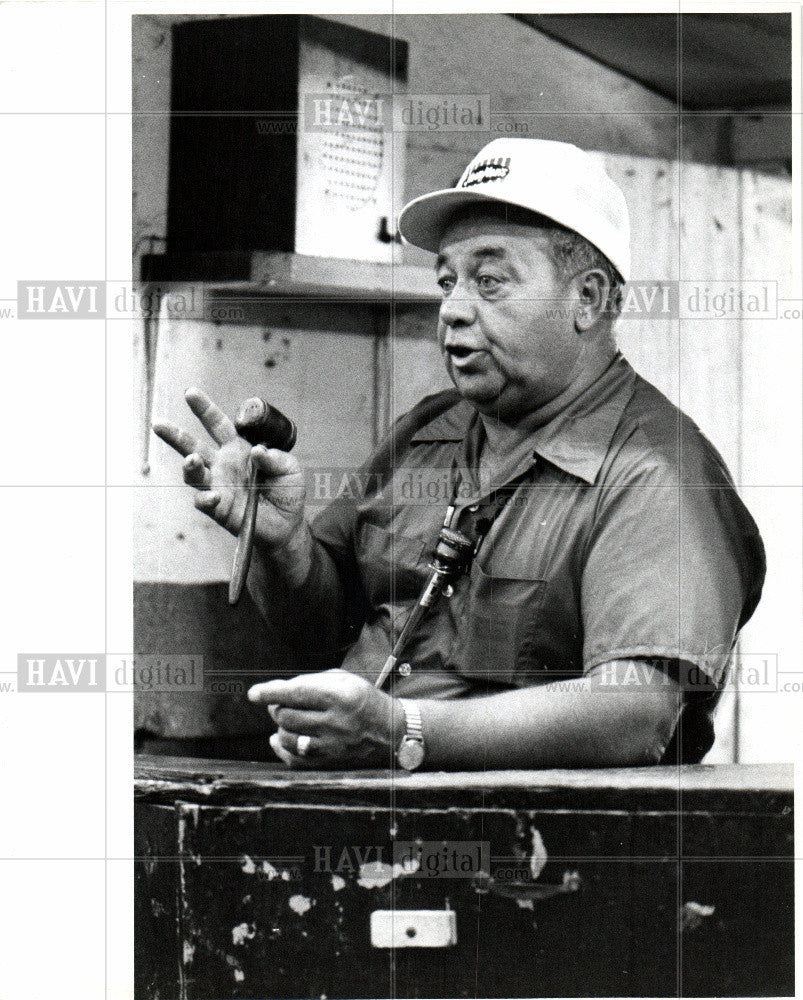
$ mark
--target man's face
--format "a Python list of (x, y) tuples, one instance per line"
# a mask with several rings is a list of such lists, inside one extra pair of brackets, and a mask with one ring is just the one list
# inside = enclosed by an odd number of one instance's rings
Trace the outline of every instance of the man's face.
[(473, 403), (481, 413), (512, 423), (554, 398), (570, 384), (581, 358), (584, 343), (575, 329), (571, 286), (560, 279), (551, 257), (547, 233), (542, 229), (505, 221), (490, 214), (473, 213), (449, 225), (442, 236), (437, 266), (437, 279), (444, 296), (439, 315), (438, 337), (451, 379), (462, 396)]

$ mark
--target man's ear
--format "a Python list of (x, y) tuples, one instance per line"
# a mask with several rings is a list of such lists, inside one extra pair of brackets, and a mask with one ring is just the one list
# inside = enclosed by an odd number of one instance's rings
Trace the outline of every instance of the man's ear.
[(592, 328), (604, 314), (608, 299), (610, 288), (609, 280), (602, 269), (593, 269), (579, 273), (575, 278), (578, 295), (578, 301), (575, 311), (575, 329), (578, 334), (583, 334)]

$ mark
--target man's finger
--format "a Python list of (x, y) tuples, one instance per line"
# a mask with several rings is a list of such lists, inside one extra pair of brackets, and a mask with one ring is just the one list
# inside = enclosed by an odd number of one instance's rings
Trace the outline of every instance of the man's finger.
[(288, 766), (293, 767), (297, 759), (285, 749), (280, 740), (278, 732), (272, 734), (269, 738), (269, 743), (274, 752), (280, 760)]
[(203, 444), (199, 442), (191, 435), (177, 426), (167, 421), (158, 421), (153, 423), (152, 428), (155, 434), (166, 443), (184, 457), (194, 453), (200, 455), (205, 464), (211, 464), (214, 456), (211, 450)]
[(213, 515), (221, 499), (220, 494), (215, 491), (201, 491), (195, 496), (194, 503), (195, 507), (200, 511), (211, 516)]
[[(314, 740), (310, 740), (308, 736), (279, 728), (278, 732), (272, 735), (276, 736), (275, 747), (272, 741), (271, 745), (278, 754), (277, 746), (283, 753), (282, 759), (291, 766), (298, 769), (305, 768), (314, 768), (321, 765), (321, 759), (310, 760), (309, 754), (316, 758), (320, 748)], [(300, 740), (306, 745), (302, 747), (304, 753), (299, 753), (299, 744)]]
[[(281, 746), (296, 758), (305, 758), (307, 754), (311, 752), (310, 747), (312, 742), (308, 735), (289, 730), (284, 727), (280, 727), (277, 732)], [(301, 739), (307, 746), (301, 748), (306, 751), (303, 753), (299, 753), (299, 742)]]
[(209, 470), (198, 453), (192, 453), (185, 458), (183, 465), (183, 475), (185, 483), (198, 489), (207, 490), (211, 485), (211, 474)]
[(190, 408), (200, 421), (212, 438), (220, 445), (224, 444), (236, 438), (237, 434), (234, 424), (228, 416), (202, 391), (194, 387), (185, 391), (185, 398)]
[(324, 722), (324, 712), (314, 712), (280, 706), (270, 713), (274, 721), (282, 728), (296, 734), (307, 734), (313, 736), (320, 736)]
[(251, 458), (257, 468), (262, 472), (271, 477), (296, 474), (299, 470), (297, 460), (288, 453), (275, 449), (270, 449), (262, 445), (256, 445), (251, 452)]
[(332, 701), (331, 692), (302, 683), (303, 679), (297, 680), (275, 680), (253, 685), (248, 692), (248, 699), (253, 702), (259, 702), (271, 705), (277, 705), (281, 708), (293, 708), (312, 711), (326, 711), (330, 706)]

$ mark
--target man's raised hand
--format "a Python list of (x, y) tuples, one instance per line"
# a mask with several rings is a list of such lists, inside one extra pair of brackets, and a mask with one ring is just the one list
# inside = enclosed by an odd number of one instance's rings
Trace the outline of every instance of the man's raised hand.
[(233, 534), (239, 534), (246, 505), (250, 461), (262, 472), (265, 481), (260, 490), (256, 529), (256, 543), (268, 549), (281, 550), (298, 536), (304, 523), (305, 488), (302, 471), (296, 459), (287, 453), (260, 445), (253, 447), (238, 434), (232, 420), (204, 393), (195, 387), (184, 393), (188, 405), (215, 443), (211, 446), (171, 423), (162, 420), (153, 424), (154, 433), (184, 457), (183, 472), (184, 481), (196, 489), (195, 506)]

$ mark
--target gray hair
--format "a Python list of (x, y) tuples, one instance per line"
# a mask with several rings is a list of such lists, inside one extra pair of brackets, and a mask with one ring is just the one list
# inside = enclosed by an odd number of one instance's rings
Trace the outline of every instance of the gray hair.
[(592, 269), (600, 269), (609, 281), (609, 288), (604, 314), (613, 322), (621, 314), (624, 281), (618, 271), (601, 251), (579, 234), (556, 223), (546, 220), (551, 225), (547, 227), (552, 256), (562, 279), (567, 280), (579, 272)]

